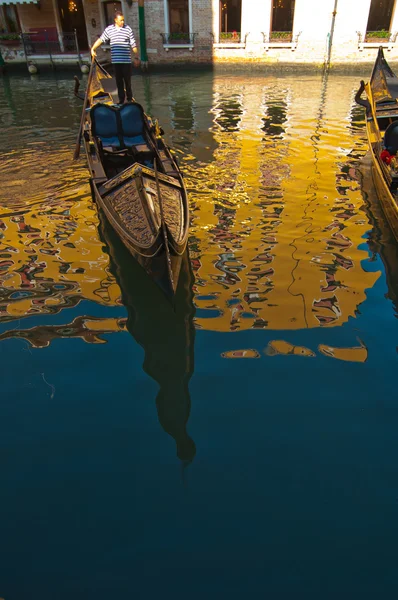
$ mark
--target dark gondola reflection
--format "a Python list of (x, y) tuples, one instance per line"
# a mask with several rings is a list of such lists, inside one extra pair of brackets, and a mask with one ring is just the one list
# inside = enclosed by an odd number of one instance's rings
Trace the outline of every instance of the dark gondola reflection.
[(160, 387), (156, 400), (158, 419), (163, 429), (175, 440), (178, 458), (188, 465), (193, 459), (196, 452), (196, 447), (186, 430), (191, 404), (189, 390), (189, 383), (194, 367), (194, 342), (195, 336), (193, 295), (192, 291), (193, 277), (188, 252), (184, 255), (179, 282), (173, 305), (137, 262), (131, 256), (102, 215), (100, 213), (100, 234), (110, 258), (110, 269), (121, 289), (122, 301), (128, 312), (126, 327), (129, 332), (145, 352), (143, 367), (146, 373), (156, 381)]

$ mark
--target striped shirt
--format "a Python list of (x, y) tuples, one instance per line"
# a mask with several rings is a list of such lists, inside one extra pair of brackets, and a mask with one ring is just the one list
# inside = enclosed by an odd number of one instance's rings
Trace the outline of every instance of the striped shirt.
[(131, 48), (135, 48), (136, 44), (132, 29), (128, 26), (118, 27), (115, 25), (109, 25), (104, 31), (100, 38), (104, 42), (110, 42), (111, 52), (111, 59), (112, 63), (131, 63)]

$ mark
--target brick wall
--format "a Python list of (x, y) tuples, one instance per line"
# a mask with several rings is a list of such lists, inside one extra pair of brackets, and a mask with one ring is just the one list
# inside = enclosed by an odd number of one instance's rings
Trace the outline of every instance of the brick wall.
[[(192, 51), (188, 48), (164, 48), (161, 34), (165, 32), (164, 0), (145, 0), (145, 19), (148, 57), (150, 63), (164, 64), (169, 63), (211, 63), (212, 59), (212, 0), (192, 0), (192, 13), (193, 33), (197, 34)], [(139, 45), (138, 12), (138, 3), (134, 1), (131, 8), (125, 8), (126, 20), (133, 30)]]
[[(268, 34), (270, 29), (270, 17), (272, 9), (272, 0), (252, 0), (242, 0), (242, 33), (247, 35), (246, 46), (239, 48), (214, 47), (211, 32), (218, 32), (219, 0), (192, 0), (192, 30), (196, 34), (193, 48), (164, 48), (161, 33), (165, 33), (164, 0), (145, 0), (145, 13), (148, 59), (152, 64), (204, 63), (232, 64), (241, 63), (256, 63), (268, 65), (322, 65), (327, 57), (328, 47), (333, 19), (334, 0), (296, 0), (293, 27), (293, 37), (297, 36), (297, 47), (285, 47), (281, 45), (267, 48), (263, 42), (263, 33)], [(377, 53), (377, 47), (360, 47), (357, 31), (365, 33), (371, 0), (339, 0), (335, 18), (331, 59), (332, 64), (361, 63), (372, 63)], [(131, 8), (122, 0), (123, 8), (127, 22), (133, 29), (139, 44), (138, 17), (138, 1), (133, 0)], [(388, 48), (388, 59), (393, 62), (398, 60), (398, 37), (397, 42)], [(84, 0), (85, 4), (91, 6), (91, 14), (98, 14), (99, 0)], [(398, 0), (396, 0), (396, 8), (391, 26), (391, 31), (398, 31)], [(98, 26), (94, 31), (88, 22), (89, 35), (96, 37), (99, 33)], [(93, 18), (87, 14), (88, 20)]]

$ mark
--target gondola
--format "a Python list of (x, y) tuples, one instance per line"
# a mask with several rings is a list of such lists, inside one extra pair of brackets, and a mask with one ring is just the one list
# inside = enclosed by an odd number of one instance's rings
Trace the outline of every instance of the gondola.
[(391, 300), (397, 313), (398, 313), (398, 245), (391, 229), (380, 206), (377, 195), (374, 188), (370, 169), (370, 158), (367, 154), (359, 164), (358, 175), (364, 200), (364, 206), (367, 217), (372, 227), (367, 241), (369, 248), (373, 255), (378, 254), (381, 258), (384, 265), (387, 285), (387, 292), (386, 297)]
[[(373, 178), (378, 197), (386, 217), (397, 241), (398, 239), (398, 102), (398, 79), (389, 66), (384, 56), (382, 47), (380, 46), (369, 83), (365, 84), (362, 80), (355, 98), (358, 104), (366, 107), (366, 129), (372, 157), (372, 167)], [(366, 92), (367, 100), (361, 100), (362, 91)]]
[[(177, 288), (182, 259), (187, 243), (189, 220), (188, 199), (182, 175), (177, 163), (162, 137), (163, 132), (157, 122), (153, 122), (145, 113), (141, 105), (134, 100), (122, 105), (117, 105), (117, 94), (115, 81), (97, 61), (93, 60), (90, 69), (75, 154), (75, 159), (79, 155), (80, 141), (83, 140), (90, 172), (90, 184), (93, 197), (111, 225), (126, 247), (162, 289), (169, 298), (173, 298)], [(78, 84), (74, 93), (78, 96)]]

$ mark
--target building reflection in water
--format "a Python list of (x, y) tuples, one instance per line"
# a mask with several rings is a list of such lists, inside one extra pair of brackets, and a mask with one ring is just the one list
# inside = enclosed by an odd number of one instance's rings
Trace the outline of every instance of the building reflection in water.
[(126, 330), (126, 319), (122, 318), (115, 319), (101, 318), (97, 318), (85, 316), (80, 316), (75, 318), (72, 322), (64, 325), (40, 325), (27, 329), (12, 329), (0, 334), (0, 340), (15, 338), (24, 339), (34, 348), (44, 348), (49, 346), (53, 340), (68, 338), (81, 339), (88, 343), (96, 344), (101, 343), (106, 343), (105, 334)]
[[(16, 318), (20, 319), (40, 314), (56, 313), (66, 307), (76, 306), (83, 298), (102, 304), (114, 305), (119, 292), (118, 287), (108, 275), (106, 269), (108, 260), (97, 234), (95, 207), (85, 200), (69, 199), (65, 196), (62, 201), (48, 199), (44, 202), (38, 197), (35, 209), (24, 208), (24, 198), (19, 195), (17, 200), (7, 207), (3, 207), (0, 222), (0, 315), (1, 321), (10, 321)], [(35, 195), (33, 191), (30, 195), (30, 202), (34, 202)], [(35, 184), (40, 191), (41, 183), (38, 178)]]
[[(351, 129), (350, 114), (354, 82), (349, 79), (309, 77), (299, 81), (288, 78), (266, 82), (261, 78), (240, 81), (238, 77), (227, 82), (217, 75), (214, 79), (214, 134), (217, 144), (214, 162), (202, 171), (204, 184), (191, 191), (195, 212), (191, 231), (193, 264), (196, 273), (195, 302), (198, 308), (197, 325), (205, 329), (232, 331), (250, 328), (293, 329), (341, 325), (356, 314), (358, 307), (366, 298), (365, 290), (373, 285), (379, 274), (364, 272), (360, 262), (368, 256), (360, 244), (369, 226), (361, 211), (363, 202), (358, 181), (351, 175), (356, 158), (351, 153), (358, 134)], [(229, 103), (234, 103), (234, 117), (228, 115)], [(259, 98), (264, 98), (260, 112)]]

